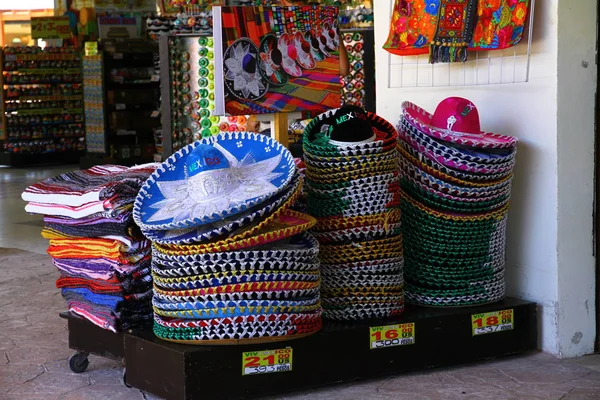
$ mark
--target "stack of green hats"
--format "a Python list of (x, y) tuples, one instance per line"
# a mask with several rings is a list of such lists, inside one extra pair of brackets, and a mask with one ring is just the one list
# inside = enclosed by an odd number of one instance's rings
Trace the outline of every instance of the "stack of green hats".
[(307, 212), (317, 219), (317, 224), (313, 229), (313, 233), (320, 243), (320, 257), (322, 278), (321, 293), (325, 318), (341, 320), (355, 320), (386, 317), (402, 313), (404, 309), (404, 294), (402, 237), (400, 228), (397, 133), (391, 124), (374, 114), (365, 112), (358, 107), (348, 106), (321, 114), (307, 126), (303, 140), (306, 169), (305, 191), (307, 204)]
[(402, 229), (404, 236), (404, 250), (407, 302), (431, 306), (463, 306), (495, 302), (505, 297), (505, 246), (506, 226), (517, 141), (514, 137), (480, 132), (478, 111), (470, 101), (460, 98), (450, 98), (441, 102), (433, 115), (409, 102), (402, 104), (402, 113), (398, 127), (399, 135), (398, 149), (400, 154)]

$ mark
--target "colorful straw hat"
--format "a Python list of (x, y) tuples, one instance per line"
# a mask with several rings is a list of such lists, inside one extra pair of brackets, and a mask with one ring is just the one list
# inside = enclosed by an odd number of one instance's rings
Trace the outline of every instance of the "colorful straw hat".
[(508, 148), (515, 147), (517, 142), (516, 138), (493, 133), (486, 133), (481, 130), (478, 110), (472, 102), (466, 99), (457, 97), (451, 97), (443, 100), (439, 103), (433, 115), (421, 108), (410, 102), (403, 102), (402, 107), (402, 117), (422, 132), (431, 137), (464, 146), (483, 148)]
[(227, 217), (238, 214), (274, 196), (288, 186), (296, 170), (291, 153), (277, 142), (263, 135), (245, 132), (225, 133), (200, 140), (183, 148), (168, 158), (150, 177), (142, 187), (136, 199), (133, 214), (137, 224), (144, 230), (168, 230), (191, 227), (222, 220)]

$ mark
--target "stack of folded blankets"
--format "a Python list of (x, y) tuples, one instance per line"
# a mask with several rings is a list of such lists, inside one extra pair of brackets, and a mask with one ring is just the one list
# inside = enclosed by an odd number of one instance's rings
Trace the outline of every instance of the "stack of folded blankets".
[(353, 106), (346, 106), (320, 115), (307, 126), (303, 140), (306, 180), (305, 189), (308, 212), (318, 219), (313, 232), (320, 244), (320, 255), (322, 278), (321, 292), (325, 317), (337, 320), (358, 320), (393, 316), (401, 314), (404, 309), (403, 258), (399, 203), (399, 183), (397, 143), (397, 132), (391, 124), (376, 115)]
[(301, 192), (301, 181), (293, 158), (287, 149), (267, 136), (244, 132), (233, 132), (205, 138), (183, 148), (164, 162), (143, 186), (135, 202), (134, 217), (146, 237), (153, 242), (152, 270), (154, 282), (154, 332), (158, 337), (171, 341), (193, 344), (233, 343), (296, 338), (316, 332), (321, 329), (320, 276), (318, 258), (318, 242), (306, 231), (316, 223), (314, 218), (291, 209)]
[(404, 235), (404, 247), (407, 302), (431, 306), (463, 306), (496, 302), (505, 296), (505, 281), (504, 277), (506, 224), (516, 151), (517, 138), (491, 133), (481, 133), (478, 111), (471, 101), (453, 96), (441, 102), (433, 115), (409, 102), (404, 102), (398, 127), (402, 197), (402, 227)]
[(142, 325), (152, 320), (150, 260), (151, 256), (150, 242), (143, 237), (133, 222), (132, 213), (133, 203), (141, 186), (155, 169), (155, 164), (130, 168), (113, 165), (97, 166), (87, 170), (69, 172), (30, 186), (23, 192), (22, 197), (28, 203), (24, 209), (30, 213), (43, 214), (45, 226), (41, 235), (50, 240), (49, 253), (61, 274), (56, 284), (61, 290), (70, 311), (87, 319), (100, 327), (116, 332)]

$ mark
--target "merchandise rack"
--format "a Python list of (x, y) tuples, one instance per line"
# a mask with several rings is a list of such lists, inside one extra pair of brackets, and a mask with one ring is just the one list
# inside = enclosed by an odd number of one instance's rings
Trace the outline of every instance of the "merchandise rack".
[[(81, 56), (75, 53), (56, 52), (34, 50), (30, 52), (32, 48), (22, 48), (20, 52), (4, 54), (0, 57), (0, 63), (2, 70), (0, 81), (1, 96), (0, 140), (2, 144), (0, 151), (0, 164), (19, 166), (59, 162), (77, 163), (84, 147), (85, 136), (81, 71)], [(52, 67), (58, 64), (62, 67)]]
[[(127, 375), (123, 374), (124, 382), (133, 387), (168, 399), (226, 398), (247, 398), (306, 390), (333, 384), (362, 380), (443, 366), (447, 366), (528, 352), (537, 349), (537, 307), (535, 303), (507, 297), (500, 302), (473, 307), (455, 308), (431, 308), (408, 306), (404, 315), (390, 319), (353, 322), (333, 322), (325, 320), (322, 331), (310, 336), (288, 341), (257, 344), (227, 345), (188, 345), (173, 343), (156, 338), (149, 327), (116, 334), (102, 329), (81, 318), (68, 313), (69, 346), (77, 351), (69, 361), (73, 372), (83, 372), (87, 366), (87, 354), (94, 354), (114, 359), (124, 359)], [(243, 353), (291, 348), (293, 356), (290, 370), (263, 374), (243, 375)], [(414, 323), (414, 336), (411, 344), (371, 349), (371, 328), (404, 323)], [(474, 336), (474, 315), (505, 310), (513, 310), (512, 328)]]
[[(160, 105), (159, 95), (160, 89), (159, 75), (154, 69), (154, 59), (159, 47), (154, 43), (144, 40), (128, 39), (110, 41), (105, 40), (101, 43), (99, 55), (85, 58), (86, 62), (94, 60), (94, 69), (84, 73), (88, 81), (93, 81), (93, 89), (90, 84), (86, 96), (86, 106), (90, 114), (94, 114), (94, 126), (88, 137), (87, 155), (81, 159), (80, 168), (87, 168), (99, 164), (135, 165), (153, 161), (154, 151), (154, 130), (161, 127), (158, 110)], [(152, 70), (152, 75), (137, 76), (135, 71)]]

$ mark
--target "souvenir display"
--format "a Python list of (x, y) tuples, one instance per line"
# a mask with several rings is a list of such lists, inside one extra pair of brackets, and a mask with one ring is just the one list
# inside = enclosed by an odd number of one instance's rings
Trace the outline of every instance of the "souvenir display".
[(154, 170), (157, 165), (147, 165), (130, 168), (113, 165), (106, 165), (66, 173), (30, 186), (22, 193), (23, 200), (28, 201), (25, 211), (44, 215), (44, 228), (41, 235), (50, 241), (48, 252), (61, 274), (56, 283), (67, 303), (69, 311), (83, 317), (101, 328), (116, 332), (146, 324), (152, 320), (152, 310), (151, 306), (152, 286), (150, 271), (150, 242), (143, 238), (132, 219), (132, 205), (140, 187)]
[(102, 70), (102, 55), (93, 55), (83, 57), (83, 74), (84, 90), (83, 90), (85, 105), (85, 118), (86, 150), (91, 153), (106, 153), (106, 146), (104, 134), (105, 125), (104, 104), (104, 96)]
[(332, 319), (353, 320), (388, 317), (401, 314), (404, 309), (404, 296), (402, 235), (400, 229), (398, 158), (396, 149), (397, 133), (393, 126), (375, 114), (367, 113), (356, 107), (346, 106), (320, 115), (307, 126), (303, 140), (306, 169), (306, 199), (308, 212), (317, 218), (317, 223), (313, 231), (320, 244), (320, 255), (322, 278), (321, 292), (325, 317)]
[(392, 54), (404, 56), (430, 53), (430, 62), (450, 62), (465, 61), (467, 56), (466, 48), (470, 50), (501, 50), (518, 44), (522, 38), (528, 14), (529, 0), (460, 0), (442, 0), (429, 2), (422, 0), (407, 1), (403, 0), (396, 0), (393, 9), (388, 38), (383, 47)]
[(453, 97), (442, 100), (433, 115), (409, 102), (404, 102), (398, 128), (399, 136), (398, 149), (400, 153), (402, 228), (404, 243), (406, 298), (408, 302), (430, 306), (463, 306), (495, 302), (505, 296), (505, 282), (504, 278), (506, 225), (517, 140), (513, 137), (481, 131), (478, 110), (471, 101), (461, 98)]
[(301, 180), (294, 161), (288, 150), (267, 136), (245, 132), (229, 132), (205, 138), (181, 149), (166, 160), (147, 181), (141, 189), (134, 206), (134, 218), (148, 239), (153, 241), (152, 271), (154, 282), (153, 306), (155, 315), (154, 332), (158, 337), (172, 341), (195, 344), (224, 344), (242, 341), (281, 340), (299, 337), (318, 331), (321, 326), (319, 283), (318, 243), (306, 231), (316, 223), (313, 217), (291, 209), (301, 193)]
[(63, 153), (77, 154), (85, 148), (85, 130), (83, 112), (81, 57), (79, 53), (68, 47), (60, 48), (28, 46), (29, 47), (5, 47), (2, 51), (2, 77), (0, 81), (3, 91), (1, 109), (4, 115), (0, 116), (3, 123), (0, 133), (1, 147), (3, 151), (16, 157), (22, 154)]
[(342, 77), (342, 105), (354, 105), (361, 108), (365, 108), (366, 97), (364, 59), (365, 55), (364, 42), (364, 37), (363, 33), (357, 31), (355, 32), (344, 32), (342, 35), (342, 43), (346, 48), (349, 60), (350, 72), (347, 76)]
[(216, 98), (215, 115), (240, 115), (303, 111), (320, 112), (340, 105), (339, 75), (340, 65), (339, 54), (338, 11), (336, 7), (301, 6), (283, 7), (242, 6), (238, 7), (214, 7), (215, 17), (215, 51), (223, 52), (215, 59), (215, 79), (224, 84), (225, 92)]

